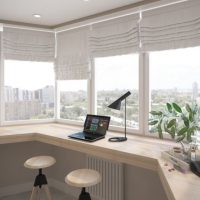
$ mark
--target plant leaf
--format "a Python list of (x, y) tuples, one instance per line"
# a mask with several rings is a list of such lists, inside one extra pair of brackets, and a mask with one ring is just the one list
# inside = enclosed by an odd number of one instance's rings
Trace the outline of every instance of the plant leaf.
[(189, 114), (189, 119), (192, 123), (193, 119), (193, 113), (191, 111)]
[(185, 138), (185, 134), (181, 136), (176, 139), (176, 142), (180, 142)]
[(173, 130), (171, 128), (171, 130), (167, 128), (166, 124), (164, 124), (164, 128), (165, 132), (168, 132), (166, 133), (170, 134), (171, 138), (173, 138), (174, 140), (175, 134), (175, 126)]
[(191, 142), (191, 138), (192, 130), (190, 129), (188, 129), (187, 134), (187, 141), (190, 142)]
[(192, 126), (192, 127), (188, 129), (187, 134), (187, 141), (190, 142), (192, 141), (191, 136), (192, 135), (194, 135), (194, 131), (196, 130), (196, 126)]
[(186, 107), (185, 105), (187, 111), (190, 113), (192, 112), (192, 110), (189, 104), (186, 103)]
[(156, 120), (152, 120), (154, 121), (151, 121), (147, 124), (151, 125), (155, 125), (160, 121)]
[(153, 115), (161, 115), (164, 114), (160, 111), (151, 111), (150, 114)]
[(185, 126), (189, 128), (190, 123), (188, 118), (184, 115), (182, 115), (181, 118), (183, 119), (184, 123)]
[(158, 130), (159, 138), (162, 139), (163, 139), (162, 128), (161, 129), (161, 124), (159, 122), (158, 128), (157, 126)]
[(172, 113), (172, 107), (170, 103), (166, 103), (167, 108), (170, 113)]
[(186, 107), (186, 109), (189, 114), (189, 119), (192, 123), (193, 119), (193, 113), (191, 108), (189, 104), (186, 104), (185, 109)]
[(178, 113), (182, 113), (182, 108), (181, 110), (180, 106), (175, 103), (172, 103), (172, 105), (176, 112), (177, 110)]
[(188, 129), (187, 127), (183, 127), (182, 129), (178, 131), (177, 135), (180, 136), (186, 133)]
[(171, 119), (173, 120), (170, 120), (167, 126), (167, 128), (171, 128), (172, 126), (176, 125), (176, 119)]
[(171, 129), (171, 134), (172, 132), (171, 136), (174, 140), (175, 136), (176, 128), (173, 126)]

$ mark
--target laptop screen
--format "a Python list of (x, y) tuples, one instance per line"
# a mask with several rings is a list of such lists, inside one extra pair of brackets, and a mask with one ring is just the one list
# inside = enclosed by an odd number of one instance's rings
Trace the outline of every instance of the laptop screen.
[(111, 118), (107, 116), (91, 115), (87, 115), (84, 126), (84, 131), (86, 132), (93, 133), (97, 133), (103, 135), (107, 134), (106, 133), (106, 130), (108, 130), (110, 119)]

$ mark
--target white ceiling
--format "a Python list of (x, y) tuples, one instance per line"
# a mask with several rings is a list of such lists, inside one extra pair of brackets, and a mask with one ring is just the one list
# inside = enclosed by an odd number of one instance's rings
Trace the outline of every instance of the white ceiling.
[[(86, 2), (83, 0), (0, 0), (0, 20), (6, 20), (16, 22), (20, 22), (34, 24), (50, 26), (54, 26), (62, 23), (67, 22), (84, 17), (99, 13), (120, 7), (139, 2), (144, 0), (89, 0)], [(42, 17), (39, 19), (33, 18), (32, 14), (40, 14)]]

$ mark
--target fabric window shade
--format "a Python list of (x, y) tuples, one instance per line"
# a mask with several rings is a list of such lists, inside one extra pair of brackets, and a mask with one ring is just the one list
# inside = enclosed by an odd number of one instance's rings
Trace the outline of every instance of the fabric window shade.
[(0, 68), (1, 66), (3, 57), (2, 59), (2, 46), (3, 48), (2, 41), (2, 37), (1, 24), (0, 27)]
[(55, 37), (54, 33), (50, 32), (35, 31), (31, 30), (27, 30), (11, 28), (4, 28), (3, 34), (3, 38), (4, 58), (6, 59), (10, 59), (28, 61), (38, 61), (49, 62), (54, 61), (55, 49)]
[(138, 15), (133, 15), (124, 17), (117, 19), (107, 21), (92, 25), (92, 29), (90, 32), (89, 42), (90, 44), (90, 52), (93, 57), (98, 57), (113, 56), (133, 53), (138, 52), (139, 48), (139, 44), (138, 25), (139, 15), (137, 14)]
[(76, 29), (63, 32), (57, 34), (57, 52), (56, 67), (55, 69), (56, 73), (56, 79), (59, 80), (74, 80), (87, 79), (89, 74), (89, 64), (88, 43), (88, 28), (78, 28), (80, 29)]
[(152, 51), (172, 49), (191, 47), (198, 46), (200, 45), (200, 17), (199, 13), (200, 9), (200, 1), (190, 1), (166, 7), (144, 12), (142, 20), (140, 26), (140, 37), (142, 44), (142, 51)]

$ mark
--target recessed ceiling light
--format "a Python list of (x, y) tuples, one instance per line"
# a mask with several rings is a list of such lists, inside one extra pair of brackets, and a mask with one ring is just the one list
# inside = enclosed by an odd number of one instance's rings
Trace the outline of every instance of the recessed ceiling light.
[(33, 14), (33, 17), (37, 18), (41, 18), (41, 15), (39, 14)]
[(89, 0), (82, 0), (85, 2), (89, 2)]

